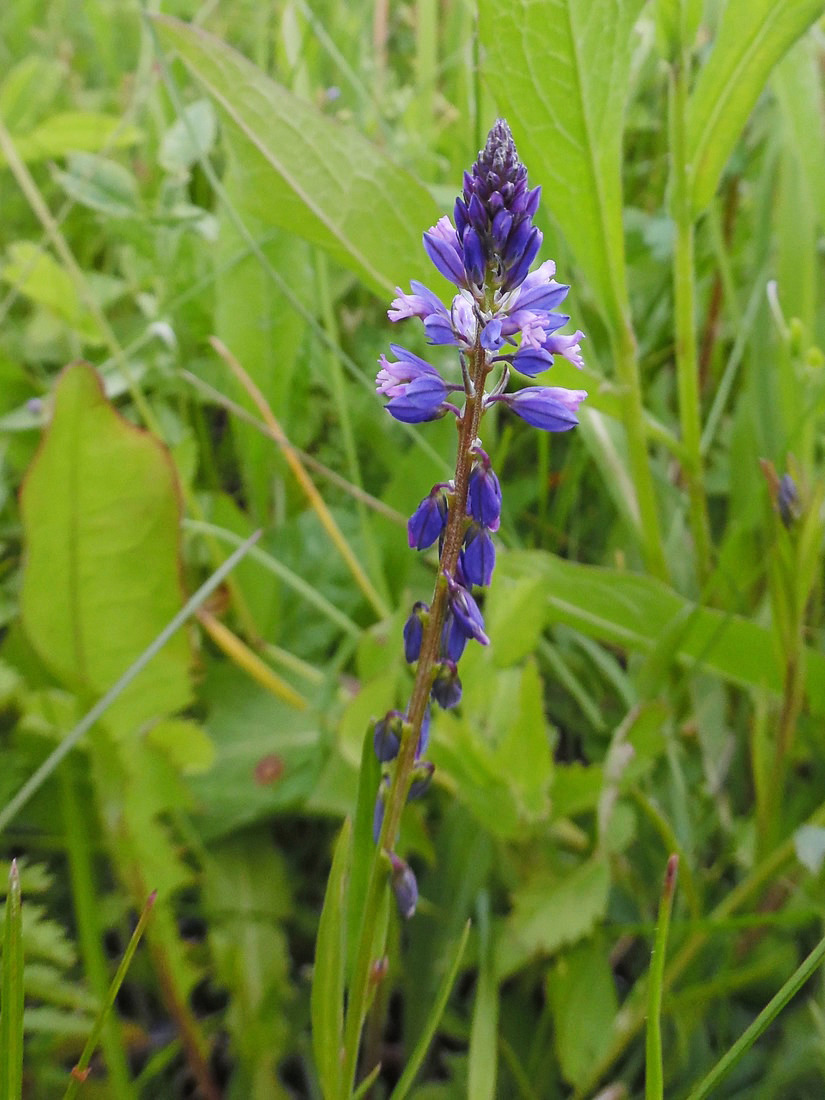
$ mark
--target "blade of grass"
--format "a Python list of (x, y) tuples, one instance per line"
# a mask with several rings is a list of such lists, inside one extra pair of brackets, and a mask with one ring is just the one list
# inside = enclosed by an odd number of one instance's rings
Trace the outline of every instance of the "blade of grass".
[(137, 659), (73, 729), (63, 739), (0, 812), (0, 832), (4, 829), (20, 810), (38, 790), (88, 730), (92, 727), (172, 636), (203, 604), (218, 587), (239, 561), (243, 559), (263, 533), (258, 529), (210, 576)]
[(257, 407), (264, 421), (275, 436), (286, 461), (307, 497), (320, 522), (345, 563), (359, 588), (378, 616), (383, 619), (389, 616), (389, 609), (370, 581), (302, 463), (290, 446), (285, 434), (263, 395), (243, 367), (228, 348), (214, 335), (209, 339), (213, 348), (243, 386)]
[(71, 1072), (71, 1079), (63, 1100), (72, 1100), (76, 1096), (81, 1083), (86, 1079), (90, 1062), (108, 1017), (114, 1005), (117, 996), (147, 924), (156, 899), (154, 890), (149, 896), (118, 968), (110, 986), (105, 1000), (77, 1063)]
[(721, 1082), (747, 1052), (816, 971), (825, 958), (825, 938), (823, 938), (735, 1043), (726, 1053), (695, 1090), (689, 1094), (688, 1100), (704, 1100), (714, 1094)]
[(426, 1025), (408, 1061), (403, 1073), (391, 1095), (390, 1100), (402, 1100), (408, 1093), (423, 1062), (433, 1037), (438, 1027), (459, 970), (469, 935), (471, 922), (467, 920), (457, 946), (452, 964), (442, 980)]
[(0, 1100), (21, 1100), (22, 1094), (23, 1045), (23, 1012), (24, 1004), (22, 926), (22, 904), (19, 873), (16, 860), (12, 860), (10, 869), (6, 901), (3, 946), (2, 1010), (0, 1016)]
[(679, 862), (678, 856), (672, 854), (668, 860), (660, 903), (656, 935), (651, 959), (646, 1044), (646, 1079), (645, 1094), (646, 1100), (663, 1100), (664, 1095), (661, 1030), (661, 1016), (664, 968), (669, 927)]

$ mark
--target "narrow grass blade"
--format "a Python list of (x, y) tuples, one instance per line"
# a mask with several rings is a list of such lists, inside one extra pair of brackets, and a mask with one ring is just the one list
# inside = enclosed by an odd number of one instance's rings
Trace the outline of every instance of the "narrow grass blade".
[(480, 897), (478, 906), (479, 952), (480, 963), (471, 1028), (468, 1065), (468, 1095), (477, 1100), (495, 1100), (498, 1056), (498, 1041), (499, 993), (490, 925), (489, 896), (484, 892)]
[(452, 964), (439, 987), (428, 1022), (409, 1059), (403, 1073), (391, 1095), (390, 1100), (402, 1100), (409, 1092), (420, 1069), (442, 1016), (459, 970), (469, 935), (471, 922), (468, 920), (461, 935)]
[(66, 736), (0, 812), (0, 832), (4, 829), (20, 810), (38, 790), (82, 737), (99, 719), (172, 636), (205, 602), (212, 593), (258, 540), (261, 534), (259, 529), (243, 543), (201, 586), (147, 648), (85, 716)]
[(346, 817), (336, 844), (318, 929), (311, 995), (311, 1024), (313, 1052), (323, 1095), (328, 1098), (338, 1095), (342, 1065), (340, 1055), (343, 1039), (344, 1019), (343, 1015), (346, 944), (346, 911), (347, 889), (352, 847), (352, 822)]
[(661, 1013), (664, 970), (668, 935), (679, 862), (678, 855), (671, 855), (668, 860), (660, 903), (655, 942), (651, 961), (646, 1042), (646, 1100), (663, 1100), (664, 1095), (661, 1034)]
[(687, 1100), (703, 1100), (715, 1094), (721, 1082), (772, 1023), (822, 963), (825, 958), (825, 938), (823, 938), (747, 1029), (720, 1060), (695, 1090), (690, 1093)]
[(72, 1100), (77, 1095), (80, 1085), (85, 1081), (89, 1071), (89, 1064), (100, 1039), (106, 1020), (114, 1005), (116, 998), (146, 927), (156, 899), (154, 890), (147, 900), (120, 964), (110, 986), (106, 997), (79, 1059), (72, 1071), (70, 1083), (64, 1094), (64, 1100)]
[(0, 1004), (0, 1100), (20, 1100), (22, 1094), (24, 990), (23, 985), (22, 908), (19, 874), (16, 860), (12, 860), (6, 901), (3, 950), (2, 1000)]

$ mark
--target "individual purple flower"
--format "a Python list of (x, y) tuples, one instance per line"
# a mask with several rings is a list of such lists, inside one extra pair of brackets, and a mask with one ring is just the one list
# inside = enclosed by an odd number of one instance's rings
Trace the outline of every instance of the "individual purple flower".
[(799, 497), (795, 482), (790, 474), (786, 473), (780, 478), (777, 494), (777, 507), (784, 526), (789, 529), (793, 526), (794, 522), (800, 518), (801, 512)]
[(505, 404), (520, 417), (533, 426), (546, 431), (555, 432), (567, 431), (579, 423), (576, 413), (580, 404), (587, 396), (586, 391), (575, 390), (553, 387), (529, 387), (511, 394), (493, 395), (487, 399), (489, 404), (497, 401)]
[(468, 582), (473, 585), (484, 586), (489, 586), (495, 565), (496, 556), (495, 545), (487, 528), (472, 524), (466, 535), (461, 559), (463, 571)]
[(416, 765), (413, 771), (411, 785), (406, 800), (411, 801), (420, 798), (425, 794), (431, 785), (435, 768), (435, 765), (429, 761), (419, 761)]
[(374, 750), (379, 761), (385, 763), (392, 761), (398, 754), (403, 730), (404, 718), (399, 710), (391, 710), (381, 719), (375, 722), (373, 738)]
[(460, 660), (466, 647), (468, 636), (461, 630), (452, 612), (448, 607), (443, 623), (440, 650), (442, 655), (456, 663)]
[(436, 542), (444, 530), (448, 512), (448, 506), (445, 490), (449, 486), (445, 483), (438, 483), (420, 503), (408, 521), (408, 540), (411, 548), (425, 550)]
[(391, 864), (391, 882), (400, 915), (405, 919), (409, 919), (414, 915), (418, 899), (418, 889), (415, 875), (407, 863), (391, 852), (389, 856)]
[(447, 216), (443, 216), (431, 229), (423, 234), (423, 241), (426, 252), (439, 272), (450, 281), (461, 287), (466, 286), (466, 275), (464, 267), (463, 252), (455, 229)]
[(479, 451), (482, 458), (472, 469), (469, 478), (467, 500), (467, 513), (475, 522), (491, 531), (497, 530), (500, 522), (502, 496), (499, 480), (490, 465), (490, 461), (485, 452)]
[(432, 689), (432, 698), (444, 709), (451, 709), (459, 704), (462, 694), (462, 687), (455, 662), (448, 660), (442, 660), (437, 667)]
[(392, 344), (390, 349), (398, 358), (397, 362), (390, 361), (384, 356), (380, 356), (381, 369), (378, 373), (376, 392), (390, 399), (386, 407), (388, 412), (401, 422), (418, 423), (439, 418), (447, 410), (446, 397), (450, 391), (460, 387), (450, 386), (445, 382), (435, 367), (401, 346)]
[(424, 321), (432, 315), (442, 315), (448, 317), (446, 308), (434, 292), (418, 281), (411, 281), (411, 292), (407, 293), (397, 287), (398, 298), (394, 299), (388, 312), (389, 319), (394, 322), (413, 317), (417, 317)]
[(453, 579), (448, 577), (449, 603), (456, 625), (467, 639), (476, 639), (481, 645), (489, 645), (489, 639), (484, 631), (484, 621), (477, 603), (467, 588)]
[(422, 643), (424, 622), (429, 612), (428, 605), (418, 600), (414, 605), (403, 629), (404, 650), (406, 661), (411, 664), (418, 660)]

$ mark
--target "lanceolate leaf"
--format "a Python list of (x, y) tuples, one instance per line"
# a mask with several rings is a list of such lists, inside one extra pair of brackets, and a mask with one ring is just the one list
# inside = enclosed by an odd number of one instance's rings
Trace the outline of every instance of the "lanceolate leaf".
[(351, 860), (352, 830), (351, 820), (346, 818), (336, 845), (319, 925), (311, 995), (311, 1013), (313, 1050), (324, 1097), (338, 1096), (341, 1067), (340, 1051), (343, 1038), (343, 1007), (346, 946), (346, 898), (349, 867)]
[(430, 275), (421, 244), (421, 232), (436, 221), (440, 211), (423, 185), (388, 159), (355, 130), (331, 120), (266, 76), (261, 70), (218, 39), (169, 17), (156, 17), (155, 25), (160, 42), (178, 56), (209, 92), (244, 140), (233, 145), (245, 173), (244, 208), (267, 224), (285, 228), (326, 249), (340, 263), (357, 274), (380, 295), (387, 295), (399, 281)]
[[(23, 487), (22, 507), (26, 552), (21, 606), (24, 626), (33, 645), (61, 682), (87, 699), (102, 695), (154, 639), (179, 609), (182, 597), (178, 553), (180, 505), (172, 462), (157, 440), (125, 421), (107, 401), (96, 373), (86, 364), (75, 364), (64, 371), (55, 387), (53, 419)], [(186, 633), (178, 632), (110, 709), (106, 720), (110, 728), (123, 730), (180, 709), (190, 701), (189, 648)]]
[(701, 71), (688, 106), (688, 162), (693, 168), (693, 205), (696, 215), (702, 212), (712, 198), (725, 164), (773, 68), (791, 46), (823, 12), (823, 0), (730, 0), (725, 9), (711, 55)]
[[(653, 655), (667, 646), (677, 663), (688, 668), (695, 666), (739, 685), (780, 694), (783, 687), (783, 670), (776, 660), (772, 632), (742, 617), (714, 609), (699, 607), (655, 579), (626, 571), (588, 566), (566, 561), (544, 552), (509, 552), (497, 570), (496, 582), (498, 586), (529, 577), (542, 582), (547, 602), (547, 621), (565, 623), (594, 638)], [(825, 716), (825, 655), (809, 648), (805, 651), (808, 700), (812, 713)]]
[(639, 0), (480, 0), (480, 31), (485, 53), (487, 78), (514, 131), (519, 152), (533, 180), (543, 183), (543, 200), (557, 220), (614, 329), (621, 328), (627, 300), (622, 221), (621, 158), (622, 134), (634, 26), (643, 2)]

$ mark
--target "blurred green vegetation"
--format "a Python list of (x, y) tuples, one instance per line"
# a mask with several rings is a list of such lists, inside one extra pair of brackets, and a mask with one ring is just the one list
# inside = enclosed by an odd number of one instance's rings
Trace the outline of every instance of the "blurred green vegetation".
[[(432, 355), (414, 327), (392, 330), (385, 313), (394, 288), (416, 278), (447, 294), (421, 248), (421, 233), (451, 208), (462, 179), (497, 114), (507, 115), (532, 184), (542, 184), (543, 259), (555, 258), (574, 324), (586, 331), (584, 383), (568, 363), (554, 366), (554, 382), (588, 388), (580, 429), (552, 439), (490, 413), (483, 438), (505, 490), (498, 567), (484, 610), (492, 645), (465, 654), (463, 705), (433, 721), (434, 793), (407, 810), (400, 847), (417, 871), (422, 901), (413, 922), (389, 925), (389, 966), (364, 1043), (383, 1068), (373, 1095), (388, 1096), (422, 1033), (469, 917), (473, 923), (458, 979), (411, 1096), (425, 1100), (643, 1096), (650, 951), (668, 854), (680, 856), (663, 985), (663, 1094), (687, 1097), (822, 936), (825, 913), (825, 666), (822, 601), (825, 395), (825, 124), (823, 3), (809, 0), (498, 0), (349, 4), (310, 0), (139, 3), (124, 0), (15, 0), (0, 11), (0, 856), (18, 859), (23, 901), (25, 1097), (62, 1096), (147, 895), (159, 897), (80, 1096), (120, 1099), (321, 1097), (310, 1039), (311, 961), (336, 834), (355, 807), (362, 743), (370, 721), (407, 698), (400, 630), (413, 600), (430, 598), (435, 559), (408, 551), (405, 518), (453, 462), (454, 432), (446, 421), (412, 429), (391, 421), (374, 395), (375, 361), (393, 339)], [(821, 1098), (825, 1089), (825, 997), (815, 977), (713, 1094), (756, 1100)], [(2, 810), (213, 570), (257, 527), (260, 542), (53, 772), (14, 813)]]

